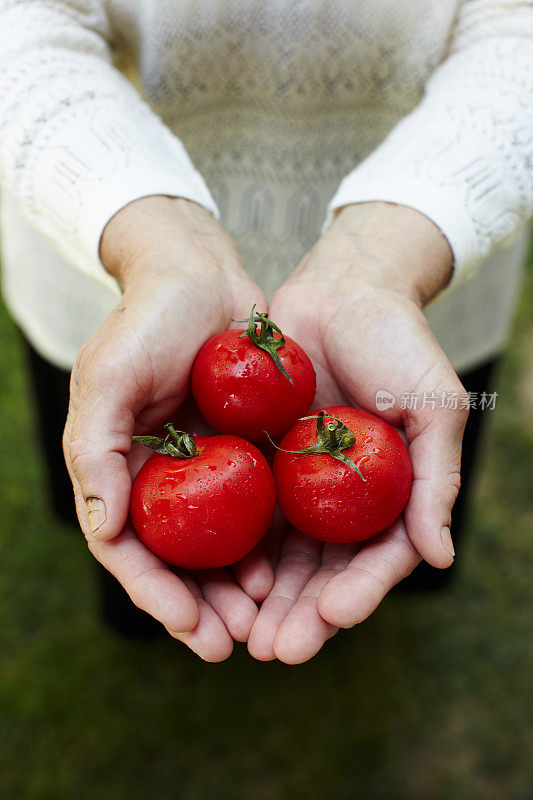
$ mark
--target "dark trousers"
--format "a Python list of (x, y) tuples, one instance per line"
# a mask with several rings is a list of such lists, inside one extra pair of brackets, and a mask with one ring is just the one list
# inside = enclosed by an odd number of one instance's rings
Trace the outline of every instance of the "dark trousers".
[[(67, 413), (69, 393), (69, 374), (53, 366), (41, 358), (31, 346), (26, 342), (31, 379), (34, 391), (37, 414), (37, 422), (45, 457), (46, 473), (53, 510), (62, 520), (77, 525), (72, 489), (62, 454), (62, 434)], [(161, 626), (145, 613), (135, 607), (117, 580), (95, 561), (101, 589), (101, 609), (106, 620), (117, 630), (127, 635), (152, 636), (161, 631)], [(474, 468), (482, 427), (488, 415), (478, 409), (472, 409), (467, 424), (463, 441), (462, 474), (462, 487), (453, 510), (451, 531), (456, 550), (460, 553), (465, 517), (474, 482)], [(428, 590), (441, 588), (448, 582), (453, 573), (448, 570), (438, 570), (423, 563), (401, 584), (401, 588), (407, 590), (423, 589)], [(496, 358), (460, 376), (466, 391), (479, 393), (492, 391), (497, 362)]]

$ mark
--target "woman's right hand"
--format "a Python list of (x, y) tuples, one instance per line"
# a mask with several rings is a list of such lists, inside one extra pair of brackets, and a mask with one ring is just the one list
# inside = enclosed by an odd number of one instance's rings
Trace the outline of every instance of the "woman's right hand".
[(172, 417), (187, 395), (190, 369), (197, 351), (206, 339), (227, 327), (231, 318), (245, 318), (254, 302), (266, 308), (265, 297), (244, 271), (233, 241), (204, 209), (190, 201), (156, 196), (135, 201), (118, 212), (107, 225), (101, 241), (101, 261), (123, 286), (123, 297), (99, 331), (80, 349), (72, 372), (70, 405), (64, 436), (65, 459), (73, 483), (78, 518), (92, 554), (121, 582), (135, 604), (161, 622), (169, 632), (207, 661), (221, 661), (231, 653), (233, 639), (245, 641), (258, 611), (254, 601), (262, 601), (272, 586), (271, 566), (261, 551), (255, 551), (232, 570), (209, 571), (197, 576), (171, 569), (143, 546), (127, 521), (132, 478), (148, 454), (131, 451), (131, 435), (151, 432)]

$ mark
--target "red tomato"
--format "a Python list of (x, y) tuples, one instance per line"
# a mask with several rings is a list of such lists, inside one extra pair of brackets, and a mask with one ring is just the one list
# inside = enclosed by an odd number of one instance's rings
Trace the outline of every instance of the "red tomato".
[[(412, 479), (412, 466), (407, 449), (401, 437), (387, 422), (367, 412), (344, 406), (334, 406), (323, 409), (327, 414), (340, 420), (355, 437), (355, 444), (342, 450), (342, 455), (349, 459), (359, 468), (364, 480), (356, 470), (327, 453), (317, 454), (289, 454), (278, 450), (274, 460), (274, 470), (279, 506), (288, 520), (300, 531), (316, 539), (333, 542), (352, 542), (365, 540), (384, 530), (396, 520), (406, 505), (409, 496)], [(285, 450), (301, 450), (314, 445), (317, 440), (317, 420), (310, 419), (297, 422), (279, 444)], [(324, 423), (332, 422), (325, 417)]]
[(265, 534), (270, 524), (275, 509), (275, 490), (271, 471), (262, 453), (253, 445), (237, 436), (199, 436), (195, 438), (198, 454), (184, 459), (155, 453), (146, 461), (133, 482), (130, 507), (131, 522), (140, 540), (155, 554), (169, 564), (190, 569), (200, 569), (226, 566), (241, 559), (252, 550)]
[[(294, 422), (308, 411), (314, 398), (316, 387), (316, 375), (309, 357), (296, 342), (271, 327), (267, 347), (273, 348), (274, 356), (262, 349), (250, 339), (251, 321), (247, 336), (241, 337), (243, 330), (231, 330), (214, 336), (204, 344), (197, 355), (192, 372), (192, 389), (198, 408), (208, 423), (217, 431), (236, 434), (252, 441), (266, 441), (265, 429), (275, 440), (283, 436)], [(267, 315), (255, 315), (251, 337), (260, 339), (260, 328), (255, 327), (257, 320)], [(280, 369), (276, 362), (277, 357), (291, 380)], [(277, 343), (284, 338), (282, 346)]]

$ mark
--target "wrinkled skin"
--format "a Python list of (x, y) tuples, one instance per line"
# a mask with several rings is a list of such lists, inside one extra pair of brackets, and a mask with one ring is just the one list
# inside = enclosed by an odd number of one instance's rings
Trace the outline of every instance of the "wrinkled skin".
[[(126, 206), (108, 223), (101, 242), (101, 261), (124, 286), (124, 297), (103, 326), (80, 351), (72, 373), (70, 406), (64, 437), (65, 457), (73, 483), (79, 520), (92, 554), (121, 582), (136, 604), (162, 623), (169, 632), (208, 662), (228, 658), (234, 639), (246, 642), (253, 657), (299, 663), (312, 657), (340, 627), (350, 627), (369, 615), (393, 585), (409, 573), (422, 557), (437, 567), (448, 567), (454, 560), (448, 526), (459, 483), (461, 442), (466, 416), (464, 411), (390, 409), (382, 416), (405, 431), (415, 472), (411, 496), (403, 518), (379, 536), (362, 545), (323, 544), (286, 527), (278, 515), (264, 543), (231, 569), (194, 573), (170, 568), (143, 546), (126, 521), (132, 479), (147, 456), (131, 445), (131, 435), (152, 432), (167, 418), (193, 433), (182, 413), (174, 414), (187, 395), (189, 374), (196, 353), (208, 338), (226, 329), (231, 318), (245, 318), (254, 303), (266, 310), (265, 298), (243, 270), (233, 243), (208, 213), (189, 201), (150, 196)], [(423, 216), (406, 208), (370, 203), (345, 209), (274, 298), (269, 311), (271, 318), (309, 354), (317, 373), (317, 405), (360, 405), (374, 412), (375, 390), (384, 388), (398, 395), (407, 391), (460, 391), (462, 387), (419, 310), (446, 285), (451, 273), (451, 253), (439, 231)]]
[(254, 303), (266, 308), (264, 296), (244, 272), (232, 241), (206, 211), (187, 201), (150, 197), (128, 205), (107, 224), (100, 254), (106, 267), (124, 286), (123, 298), (101, 329), (81, 349), (72, 372), (70, 406), (64, 436), (64, 455), (73, 483), (79, 521), (93, 555), (121, 582), (135, 604), (162, 623), (169, 633), (207, 661), (220, 661), (231, 655), (233, 640), (246, 641), (257, 612), (257, 602), (262, 600), (272, 586), (272, 568), (262, 551), (257, 549), (229, 570), (186, 571), (170, 568), (139, 541), (127, 519), (132, 479), (151, 452), (130, 442), (132, 434), (150, 434), (168, 419), (192, 433), (205, 433), (188, 406), (175, 413), (188, 396), (190, 368), (198, 350), (205, 340), (228, 326), (229, 319), (245, 317)]
[[(342, 211), (293, 275), (273, 298), (269, 312), (286, 333), (296, 339), (311, 357), (317, 374), (316, 408), (338, 405), (355, 405), (375, 413), (375, 391), (386, 389), (399, 399), (404, 392), (463, 392), (463, 387), (433, 335), (420, 309), (447, 284), (451, 273), (451, 253), (442, 235), (428, 219), (410, 209), (377, 203), (348, 207)], [(404, 515), (382, 534), (361, 544), (321, 544), (290, 527), (276, 543), (275, 582), (253, 625), (248, 642), (249, 653), (261, 660), (277, 658), (292, 665), (311, 658), (339, 628), (350, 628), (368, 617), (394, 585), (408, 575), (423, 558), (437, 568), (447, 568), (453, 563), (454, 553), (449, 530), (451, 511), (460, 486), (461, 441), (468, 413), (463, 409), (402, 408), (398, 401), (394, 407), (378, 414), (405, 433), (413, 466), (413, 485)]]

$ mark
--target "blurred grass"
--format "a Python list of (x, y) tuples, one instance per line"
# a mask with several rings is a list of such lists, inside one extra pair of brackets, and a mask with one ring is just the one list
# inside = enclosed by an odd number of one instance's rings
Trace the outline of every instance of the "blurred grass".
[(393, 595), (364, 626), (333, 638), (317, 658), (302, 667), (255, 663), (241, 646), (223, 665), (204, 665), (173, 640), (147, 644), (124, 642), (106, 631), (97, 620), (93, 565), (80, 537), (58, 524), (48, 511), (22, 353), (13, 323), (0, 311), (1, 442), (0, 469), (0, 795), (8, 800), (147, 798), (191, 800), (265, 800), (343, 798), (370, 800), (528, 800), (533, 797), (532, 644), (533, 556), (531, 487), (533, 386), (533, 259), (518, 309), (514, 336), (501, 370), (498, 401), (480, 459), (478, 487), (452, 590), (438, 595)]

